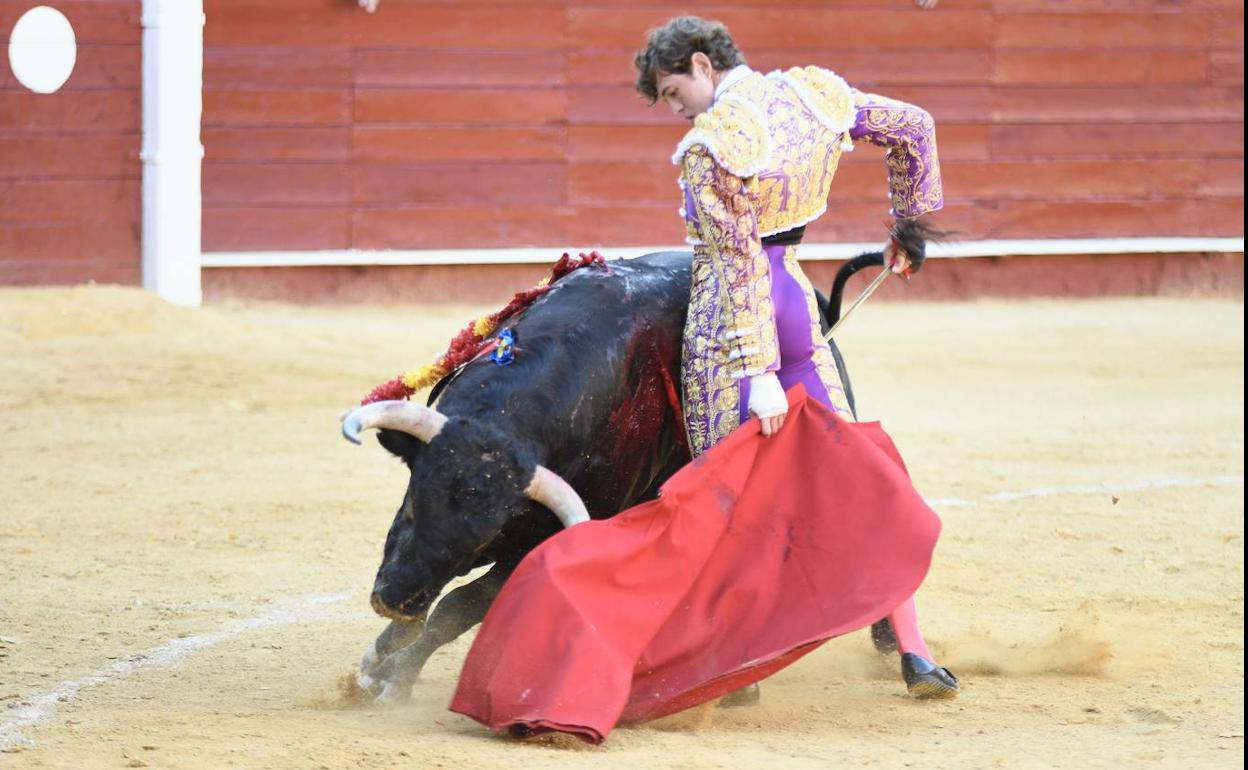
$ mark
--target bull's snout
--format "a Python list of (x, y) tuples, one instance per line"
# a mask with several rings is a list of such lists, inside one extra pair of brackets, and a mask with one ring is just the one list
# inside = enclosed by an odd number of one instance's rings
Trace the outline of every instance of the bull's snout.
[(370, 603), (375, 612), (379, 615), (384, 617), (388, 617), (392, 614), (392, 610), (386, 606), (379, 592), (374, 591), (371, 595), (370, 599)]
[(376, 590), (371, 594), (370, 603), (375, 612), (381, 616), (395, 621), (404, 623), (419, 622), (423, 623), (425, 617), (425, 613), (416, 614), (414, 615), (405, 613), (388, 605), (381, 596), (380, 591)]

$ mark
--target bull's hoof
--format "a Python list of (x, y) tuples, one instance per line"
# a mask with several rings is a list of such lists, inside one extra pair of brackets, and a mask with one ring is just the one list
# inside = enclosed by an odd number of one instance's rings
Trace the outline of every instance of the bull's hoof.
[(411, 698), (412, 685), (401, 682), (378, 679), (367, 674), (360, 674), (356, 679), (356, 685), (373, 704), (384, 707), (397, 707), (407, 704)]
[(876, 650), (881, 654), (888, 655), (898, 652), (898, 642), (891, 626), (887, 619), (882, 619), (872, 624), (871, 629), (871, 638)]
[(382, 692), (384, 688), (385, 682), (373, 677), (366, 673), (362, 673), (356, 676), (355, 684), (357, 688), (367, 700), (372, 701), (376, 699)]
[(406, 685), (396, 682), (384, 682), (380, 693), (375, 697), (374, 702), (378, 705), (384, 707), (397, 707), (405, 705), (409, 702), (411, 696), (412, 688), (410, 685)]
[(731, 708), (757, 705), (761, 699), (761, 689), (758, 683), (753, 683), (729, 693), (721, 698), (718, 705), (721, 708)]
[(380, 662), (381, 656), (377, 651), (375, 646), (370, 646), (369, 650), (363, 656), (359, 665), (359, 671), (364, 672), (370, 671)]
[(932, 662), (913, 653), (904, 653), (902, 657), (902, 673), (909, 693), (916, 698), (925, 700), (952, 699), (958, 695), (959, 689), (956, 678), (948, 669), (937, 666)]
[(411, 692), (419, 673), (419, 668), (413, 665), (413, 656), (417, 653), (413, 647), (403, 648), (383, 657), (375, 645), (363, 658), (357, 683), (361, 690), (365, 691), (375, 704), (383, 706), (397, 706), (405, 704), (410, 700)]
[(356, 684), (367, 699), (371, 700), (373, 704), (384, 707), (395, 707), (405, 705), (410, 699), (414, 682), (405, 681), (391, 672), (375, 669), (359, 673), (356, 679)]

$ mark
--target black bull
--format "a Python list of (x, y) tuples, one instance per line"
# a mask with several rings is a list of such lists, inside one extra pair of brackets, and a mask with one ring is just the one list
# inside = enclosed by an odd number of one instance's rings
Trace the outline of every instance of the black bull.
[[(528, 552), (563, 526), (550, 509), (526, 497), (524, 490), (539, 467), (549, 468), (579, 493), (591, 518), (605, 518), (656, 495), (660, 485), (689, 459), (678, 414), (681, 338), (690, 290), (690, 253), (666, 252), (574, 271), (506, 325), (515, 333), (516, 359), (505, 368), (481, 357), (439, 384), (430, 398), (446, 421), (428, 443), (402, 430), (381, 426), (379, 442), (410, 468), (409, 488), (389, 530), (374, 587), (373, 607), (392, 620), (361, 663), (360, 685), (381, 701), (405, 701), (428, 656), (479, 622), (509, 574)], [(883, 264), (881, 253), (851, 259), (839, 272), (828, 303), (819, 296), (825, 330), (838, 317), (844, 281), (862, 266)], [(492, 567), (477, 579), (448, 593), (423, 623), (428, 608), (450, 581), (486, 564)], [(836, 344), (832, 348), (852, 406), (854, 397)]]

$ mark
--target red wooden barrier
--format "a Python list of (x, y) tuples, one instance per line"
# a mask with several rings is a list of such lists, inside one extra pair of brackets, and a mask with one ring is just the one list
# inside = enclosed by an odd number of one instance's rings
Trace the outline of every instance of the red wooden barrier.
[[(346, 2), (208, 0), (205, 206), (238, 212), (272, 210), (276, 217), (207, 217), (206, 247), (272, 248), (298, 220), (298, 210), (321, 211), (334, 223), (349, 209), (348, 244), (356, 249), (669, 244), (682, 240), (670, 151), (686, 128), (661, 106), (650, 108), (632, 91), (631, 55), (649, 29), (672, 13), (668, 3), (559, 0), (536, 2), (384, 2), (376, 15), (359, 14)], [(930, 12), (906, 2), (800, 0), (780, 7), (762, 0), (718, 0), (692, 9), (727, 22), (754, 65), (763, 70), (814, 62), (837, 69), (853, 84), (920, 104), (936, 116), (949, 206), (943, 220), (969, 238), (1242, 234), (1242, 32), (1234, 32), (1243, 9), (1223, 0), (1134, 0), (1043, 2), (1028, 0), (947, 0)], [(865, 145), (847, 159), (833, 188), (830, 216), (812, 229), (811, 238), (865, 240), (878, 236), (885, 209), (881, 152)], [(323, 226), (298, 242), (338, 243), (340, 231)], [(342, 135), (318, 137), (332, 127), (350, 129), (345, 158)]]
[[(378, 14), (364, 14), (349, 0), (206, 0), (203, 142), (205, 251), (439, 248), (672, 244), (683, 238), (670, 153), (686, 127), (661, 106), (649, 107), (633, 92), (631, 58), (648, 28), (667, 19), (672, 4), (655, 0), (383, 0)], [(1235, 0), (943, 0), (935, 10), (921, 11), (909, 0), (789, 0), (782, 8), (765, 0), (687, 2), (688, 10), (726, 21), (757, 69), (813, 63), (829, 66), (860, 87), (921, 104), (937, 119), (948, 206), (942, 221), (969, 239), (1202, 235), (1243, 236), (1243, 6)], [(78, 66), (63, 90), (54, 95), (31, 95), (0, 62), (0, 284), (95, 279), (137, 282), (139, 265), (140, 0), (45, 0), (67, 14), (79, 38)], [(846, 158), (833, 189), (829, 215), (810, 229), (813, 241), (878, 239), (887, 207), (881, 151), (864, 145)], [(0, 0), (2, 41), (33, 0)]]
[[(91, 280), (132, 284), (140, 280), (141, 168), (139, 160), (141, 113), (140, 0), (42, 1), (0, 0), (0, 284), (70, 283)], [(65, 85), (53, 94), (33, 94), (16, 80), (8, 61), (9, 34), (22, 14), (40, 3), (53, 6), (69, 19), (76, 36), (77, 50), (75, 68)]]

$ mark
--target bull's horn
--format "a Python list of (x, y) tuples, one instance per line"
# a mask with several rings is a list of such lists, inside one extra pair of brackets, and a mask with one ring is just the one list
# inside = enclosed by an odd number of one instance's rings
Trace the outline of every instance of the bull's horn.
[(525, 490), (526, 496), (552, 510), (566, 528), (588, 521), (589, 517), (585, 504), (575, 490), (556, 473), (540, 465), (536, 469), (533, 479)]
[(357, 444), (361, 443), (360, 435), (361, 431), (372, 428), (397, 430), (413, 436), (427, 443), (438, 435), (448, 418), (432, 408), (407, 401), (392, 400), (376, 402), (358, 407), (342, 417), (342, 433), (345, 438)]

